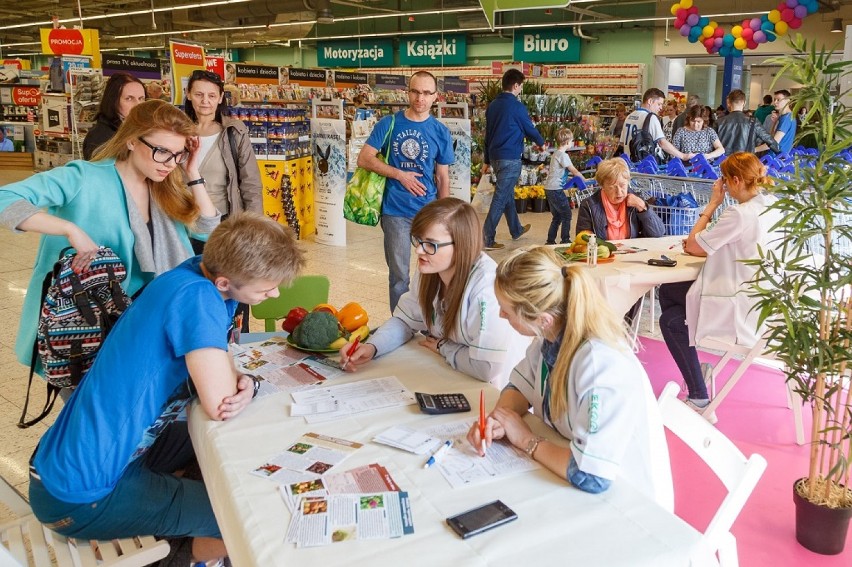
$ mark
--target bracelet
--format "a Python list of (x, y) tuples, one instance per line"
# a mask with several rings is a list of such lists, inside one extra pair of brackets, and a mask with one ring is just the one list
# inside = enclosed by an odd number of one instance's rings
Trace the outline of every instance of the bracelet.
[(526, 453), (530, 459), (534, 460), (534, 455), (540, 443), (546, 439), (542, 438), (544, 437), (536, 436), (529, 441), (525, 450)]
[(200, 178), (187, 182), (187, 186), (190, 187), (195, 185), (204, 184), (205, 184), (205, 180), (202, 176)]
[(703, 213), (699, 214), (699, 218), (702, 217), (706, 217), (709, 221), (712, 217), (711, 216), (707, 214), (702, 212)]
[(446, 338), (442, 338), (437, 341), (436, 348), (439, 352), (441, 348), (441, 347), (445, 345), (448, 341), (448, 339)]
[(261, 379), (254, 375), (246, 374), (245, 376), (250, 377), (253, 381), (253, 390), (252, 399), (254, 399), (258, 394), (260, 387), (261, 383)]

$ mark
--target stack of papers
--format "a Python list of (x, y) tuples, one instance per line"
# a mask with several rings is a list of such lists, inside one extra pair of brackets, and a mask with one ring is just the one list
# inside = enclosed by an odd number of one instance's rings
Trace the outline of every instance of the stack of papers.
[(291, 483), (280, 487), (281, 495), (293, 515), (285, 540), (300, 547), (309, 547), (354, 540), (397, 538), (414, 532), (413, 522), (408, 494), (401, 491), (386, 469), (375, 463), (338, 474), (330, 474), (309, 482)]
[(257, 396), (264, 396), (283, 391), (294, 391), (309, 388), (326, 380), (342, 375), (343, 371), (338, 362), (320, 355), (314, 355), (303, 352), (288, 345), (285, 338), (276, 336), (260, 342), (244, 344), (230, 344), (230, 350), (237, 370), (242, 373), (253, 374), (263, 380)]
[(420, 455), (429, 454), (441, 444), (441, 440), (438, 438), (423, 432), (404, 426), (394, 426), (374, 437), (373, 441)]
[[(395, 376), (359, 381), (330, 387), (292, 392), (291, 395), (296, 405), (297, 415), (304, 415), (307, 423), (316, 423), (334, 420), (359, 413), (392, 407), (399, 407), (416, 403), (416, 397)], [(313, 407), (315, 411), (311, 413)]]
[(307, 433), (301, 437), (285, 451), (271, 459), (251, 472), (257, 476), (268, 478), (280, 483), (287, 483), (311, 481), (324, 474), (341, 462), (355, 451), (364, 445), (359, 443), (315, 433)]

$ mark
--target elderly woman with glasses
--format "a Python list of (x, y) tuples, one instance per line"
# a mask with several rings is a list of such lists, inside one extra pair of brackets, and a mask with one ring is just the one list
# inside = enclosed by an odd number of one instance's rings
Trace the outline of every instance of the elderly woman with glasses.
[[(262, 188), (259, 170), (247, 127), (242, 121), (230, 117), (224, 93), (224, 83), (218, 74), (208, 71), (196, 70), (190, 75), (184, 112), (197, 124), (200, 144), (199, 155), (199, 169), (205, 180), (205, 186), (215, 206), (226, 216), (245, 210), (262, 213)], [(199, 254), (204, 245), (200, 243), (192, 243)]]
[(391, 318), (350, 354), (351, 345), (347, 344), (339, 351), (348, 369), (355, 370), (377, 356), (383, 355), (397, 348), (419, 333), (426, 334), (419, 341), (420, 345), (445, 359), (450, 366), (477, 379), (502, 387), (507, 381), (512, 368), (523, 356), (528, 341), (515, 332), (505, 320), (501, 319), (499, 306), (494, 295), (495, 261), (482, 251), (483, 242), (478, 216), (470, 205), (456, 198), (443, 198), (425, 205), (412, 220), (410, 239), (417, 257), (417, 269), (410, 288), (401, 298)]
[(199, 144), (195, 135), (196, 127), (182, 111), (163, 101), (147, 101), (134, 107), (122, 123), (114, 137), (99, 149), (93, 161), (73, 161), (66, 165), (0, 188), (0, 222), (12, 230), (42, 234), (24, 305), (15, 351), (21, 363), (30, 364), (41, 302), (41, 283), (64, 248), (73, 247), (77, 254), (71, 266), (77, 271), (87, 269), (101, 246), (110, 247), (124, 262), (128, 273), (121, 285), (131, 297), (157, 275), (173, 268), (193, 255), (189, 240), (190, 229), (203, 238), (219, 224), (221, 215), (208, 196), (198, 166)]
[(576, 228), (577, 233), (584, 231), (594, 232), (598, 238), (609, 240), (618, 240), (642, 237), (659, 237), (664, 235), (665, 229), (663, 222), (641, 197), (629, 191), (630, 175), (629, 169), (625, 161), (619, 158), (613, 158), (603, 161), (598, 165), (595, 178), (601, 189), (580, 203)]

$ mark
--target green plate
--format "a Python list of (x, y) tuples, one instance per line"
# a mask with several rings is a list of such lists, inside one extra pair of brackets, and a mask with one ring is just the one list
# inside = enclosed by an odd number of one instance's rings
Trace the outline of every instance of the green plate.
[(339, 349), (313, 349), (305, 347), (300, 346), (295, 343), (290, 334), (286, 338), (288, 345), (299, 350), (306, 352), (316, 353), (323, 354), (335, 354), (339, 352)]

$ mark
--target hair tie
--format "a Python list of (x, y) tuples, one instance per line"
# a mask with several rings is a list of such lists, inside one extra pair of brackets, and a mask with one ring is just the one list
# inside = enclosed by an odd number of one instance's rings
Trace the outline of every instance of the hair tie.
[(561, 273), (563, 278), (568, 278), (569, 268), (567, 265), (563, 265), (561, 269)]

